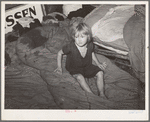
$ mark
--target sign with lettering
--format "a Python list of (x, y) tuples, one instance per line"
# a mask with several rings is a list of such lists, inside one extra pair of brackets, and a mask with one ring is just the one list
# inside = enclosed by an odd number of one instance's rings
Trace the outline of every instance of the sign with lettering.
[(13, 9), (6, 10), (5, 17), (5, 33), (7, 33), (11, 31), (12, 31), (12, 27), (16, 24), (16, 21), (19, 21), (17, 20), (23, 17), (33, 16), (31, 17), (35, 18), (39, 19), (40, 23), (41, 22), (44, 14), (43, 15), (42, 5), (40, 4), (28, 4), (26, 5), (22, 5), (18, 7), (14, 7)]

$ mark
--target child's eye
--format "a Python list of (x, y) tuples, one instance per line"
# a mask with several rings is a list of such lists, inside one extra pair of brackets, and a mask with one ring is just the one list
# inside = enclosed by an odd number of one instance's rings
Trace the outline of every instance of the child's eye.
[(81, 38), (84, 38), (85, 36), (86, 35), (82, 35)]

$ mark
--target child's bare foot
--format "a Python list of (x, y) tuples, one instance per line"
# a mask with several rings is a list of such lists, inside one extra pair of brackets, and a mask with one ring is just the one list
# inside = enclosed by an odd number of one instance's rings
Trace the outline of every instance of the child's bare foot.
[(99, 96), (103, 98), (104, 99), (108, 99), (105, 94), (100, 94)]
[(100, 97), (104, 98), (102, 99), (109, 99), (104, 95)]

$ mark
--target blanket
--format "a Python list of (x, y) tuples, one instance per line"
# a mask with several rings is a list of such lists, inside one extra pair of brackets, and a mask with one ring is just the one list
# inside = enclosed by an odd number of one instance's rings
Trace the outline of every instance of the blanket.
[(8, 54), (11, 54), (11, 58), (15, 56), (15, 57), (9, 66), (5, 70), (5, 109), (145, 109), (145, 105), (144, 94), (141, 93), (142, 89), (140, 82), (129, 74), (118, 67), (114, 64), (106, 57), (98, 54), (96, 55), (100, 63), (101, 62), (106, 62), (108, 66), (104, 72), (105, 93), (108, 99), (105, 99), (98, 96), (98, 92), (95, 78), (89, 78), (87, 82), (94, 94), (88, 93), (82, 90), (80, 86), (72, 76), (66, 71), (65, 67), (66, 57), (64, 56), (62, 61), (63, 73), (61, 76), (53, 72), (57, 67), (57, 53), (63, 46), (71, 41), (70, 32), (70, 25), (62, 24), (61, 22), (61, 26), (51, 25), (47, 25), (33, 29), (20, 37), (14, 42), (8, 42), (10, 48), (6, 50)]

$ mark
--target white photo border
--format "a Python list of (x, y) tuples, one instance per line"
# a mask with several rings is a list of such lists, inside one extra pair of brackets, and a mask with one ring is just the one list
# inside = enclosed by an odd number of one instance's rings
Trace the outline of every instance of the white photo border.
[[(146, 65), (146, 77), (145, 75), (146, 81), (145, 80), (146, 86), (145, 84), (146, 88), (145, 92), (146, 98), (145, 110), (76, 110), (76, 112), (66, 113), (65, 110), (31, 110), (33, 109), (27, 110), (19, 110), (21, 109), (8, 110), (4, 109), (4, 88), (5, 84), (4, 79), (5, 79), (4, 70), (5, 70), (4, 61), (5, 39), (4, 34), (5, 36), (5, 32), (4, 28), (5, 24), (5, 20), (3, 16), (5, 16), (5, 4), (35, 4), (35, 1), (2, 1), (1, 4), (1, 82), (1, 119), (4, 120), (39, 120), (37, 121), (44, 120), (58, 120), (56, 121), (63, 120), (90, 120), (148, 120), (149, 118), (149, 6), (148, 1), (88, 1), (88, 4), (145, 4), (146, 6), (146, 22), (145, 26), (146, 30), (146, 39), (145, 43), (146, 49), (145, 61)], [(36, 4), (87, 4), (87, 2), (85, 1), (40, 1), (36, 1)]]

